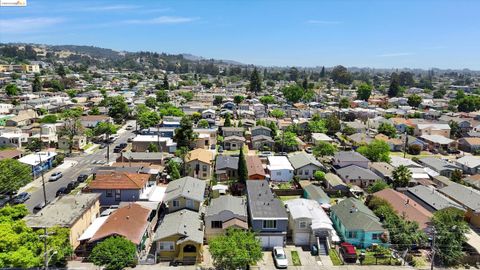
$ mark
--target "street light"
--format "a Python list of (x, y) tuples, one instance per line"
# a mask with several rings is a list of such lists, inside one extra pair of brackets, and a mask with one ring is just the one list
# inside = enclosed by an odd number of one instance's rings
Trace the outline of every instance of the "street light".
[[(45, 268), (45, 270), (48, 270), (48, 266), (50, 261), (53, 257), (55, 255), (59, 253), (55, 250), (48, 258), (46, 261)], [(48, 253), (52, 251), (52, 249), (51, 249), (45, 253), (48, 255)]]

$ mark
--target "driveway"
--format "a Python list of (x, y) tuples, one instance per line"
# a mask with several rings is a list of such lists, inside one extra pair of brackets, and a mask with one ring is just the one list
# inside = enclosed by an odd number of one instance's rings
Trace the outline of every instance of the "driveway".
[[(319, 269), (321, 262), (317, 262), (314, 256), (311, 256), (309, 251), (304, 250), (300, 247), (292, 246), (286, 246), (285, 249), (289, 263), (288, 269)], [(264, 251), (263, 254), (263, 260), (257, 263), (257, 268), (253, 267), (251, 269), (266, 270), (271, 270), (276, 269), (273, 259), (271, 251)], [(295, 266), (293, 265), (291, 253), (293, 251), (297, 251), (301, 262), (301, 266)]]

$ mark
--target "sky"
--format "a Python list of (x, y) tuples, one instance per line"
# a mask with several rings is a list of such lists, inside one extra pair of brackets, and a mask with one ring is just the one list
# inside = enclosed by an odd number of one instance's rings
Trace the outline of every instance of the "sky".
[(460, 69), (465, 68), (480, 70), (480, 0), (333, 0), (329, 1), (277, 0), (171, 0), (153, 1), (139, 0), (131, 1), (27, 0), (27, 7), (0, 7), (0, 43), (21, 42), (63, 45), (90, 45), (117, 50), (134, 51), (151, 51), (171, 53), (187, 53), (208, 58), (235, 60), (243, 63), (267, 66), (328, 66), (343, 65), (351, 67), (394, 68), (427, 68)]

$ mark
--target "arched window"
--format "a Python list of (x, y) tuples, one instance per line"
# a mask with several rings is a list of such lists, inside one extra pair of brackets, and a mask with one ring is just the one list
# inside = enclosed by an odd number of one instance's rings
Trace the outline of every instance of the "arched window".
[(186, 253), (195, 253), (196, 251), (196, 247), (193, 245), (186, 245), (185, 247), (184, 245), (183, 252)]

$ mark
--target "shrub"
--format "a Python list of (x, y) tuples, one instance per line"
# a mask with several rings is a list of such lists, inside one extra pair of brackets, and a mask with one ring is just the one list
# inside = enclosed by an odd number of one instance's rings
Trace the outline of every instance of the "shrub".
[(422, 149), (420, 145), (414, 144), (408, 146), (408, 150), (407, 150), (409, 154), (413, 155), (417, 155), (420, 154)]

